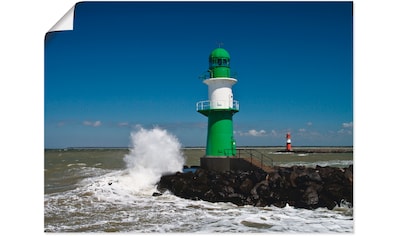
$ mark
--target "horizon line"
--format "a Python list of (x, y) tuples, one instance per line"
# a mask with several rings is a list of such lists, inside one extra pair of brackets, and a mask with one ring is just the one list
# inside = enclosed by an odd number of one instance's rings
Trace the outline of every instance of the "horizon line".
[[(76, 146), (78, 147), (60, 147), (44, 148), (45, 150), (64, 149), (130, 149), (132, 148), (127, 146), (125, 147), (115, 147), (87, 146), (88, 147), (82, 146), (83, 147)], [(334, 145), (330, 146), (326, 145), (299, 145), (301, 146), (296, 146), (292, 148), (298, 147), (303, 148), (303, 147), (324, 148), (332, 147), (335, 148), (353, 148), (353, 145)], [(285, 148), (285, 145), (276, 146), (272, 145), (271, 146), (265, 145), (256, 145), (252, 146), (248, 145), (244, 145), (242, 146), (237, 146), (237, 148), (261, 148), (259, 147), (266, 148)], [(184, 149), (191, 148), (195, 148), (206, 149), (206, 146), (185, 146), (180, 148)]]

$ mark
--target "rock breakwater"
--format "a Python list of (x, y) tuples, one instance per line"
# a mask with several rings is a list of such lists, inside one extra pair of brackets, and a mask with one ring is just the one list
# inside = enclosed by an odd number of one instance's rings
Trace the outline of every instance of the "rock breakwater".
[(182, 173), (178, 172), (174, 174), (162, 176), (158, 184), (158, 190), (162, 193), (167, 190), (180, 197), (195, 200), (203, 200), (211, 202), (231, 202), (239, 206), (246, 205), (251, 205), (260, 207), (274, 205), (278, 207), (283, 207), (287, 204), (299, 208), (314, 209), (320, 207), (325, 207), (331, 209), (345, 201), (353, 205), (353, 164), (348, 167), (342, 168), (317, 166), (313, 168), (301, 166), (284, 167), (272, 166), (268, 172), (260, 170), (217, 172), (203, 169), (199, 169), (194, 173)]

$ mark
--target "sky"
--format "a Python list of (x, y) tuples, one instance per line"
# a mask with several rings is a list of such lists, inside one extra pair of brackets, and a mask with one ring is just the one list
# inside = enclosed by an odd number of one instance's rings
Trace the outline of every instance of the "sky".
[(146, 128), (161, 127), (177, 137), (183, 146), (206, 146), (207, 118), (196, 111), (196, 102), (208, 99), (207, 87), (200, 78), (208, 69), (208, 57), (211, 51), (220, 46), (227, 50), (231, 57), (231, 70), (238, 82), (233, 87), (234, 99), (240, 102), (240, 111), (233, 116), (235, 138), (238, 146), (284, 146), (286, 133), (291, 132), (292, 146), (353, 146), (353, 27), (352, 2), (223, 2), (156, 3), (146, 2), (86, 2), (75, 5), (73, 30), (50, 32), (45, 35), (44, 52), (44, 148), (87, 147), (126, 147), (130, 145), (130, 133), (140, 127)]

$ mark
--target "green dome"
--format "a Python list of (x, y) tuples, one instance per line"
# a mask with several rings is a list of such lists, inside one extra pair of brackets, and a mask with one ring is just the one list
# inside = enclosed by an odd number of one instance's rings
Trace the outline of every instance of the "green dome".
[(230, 56), (229, 54), (225, 49), (221, 48), (217, 48), (215, 49), (211, 52), (211, 53), (209, 57), (212, 58), (229, 58), (230, 60)]
[(209, 65), (210, 77), (213, 78), (224, 77), (222, 78), (229, 77), (230, 77), (230, 56), (228, 52), (225, 49), (221, 48), (215, 48), (211, 53), (209, 57)]

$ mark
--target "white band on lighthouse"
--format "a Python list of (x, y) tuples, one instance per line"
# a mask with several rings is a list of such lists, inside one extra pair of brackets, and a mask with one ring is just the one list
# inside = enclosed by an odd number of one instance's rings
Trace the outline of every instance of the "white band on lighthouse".
[(232, 78), (212, 78), (204, 80), (204, 83), (208, 85), (208, 95), (211, 109), (226, 109), (233, 108), (233, 98), (232, 87), (237, 81), (236, 79)]
[(287, 141), (287, 143), (291, 143), (291, 139), (287, 139), (286, 143)]

